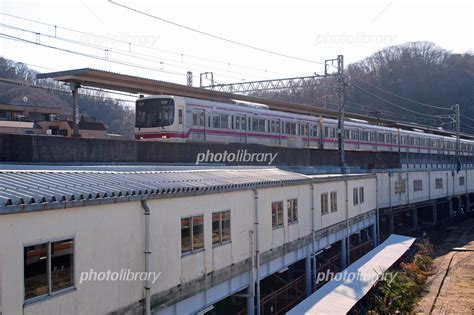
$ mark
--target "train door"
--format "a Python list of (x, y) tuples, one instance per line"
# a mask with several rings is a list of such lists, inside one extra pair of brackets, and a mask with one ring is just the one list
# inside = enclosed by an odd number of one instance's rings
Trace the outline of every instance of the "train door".
[(205, 111), (202, 109), (193, 109), (192, 112), (192, 122), (191, 139), (199, 141), (203, 141), (206, 140), (205, 131)]

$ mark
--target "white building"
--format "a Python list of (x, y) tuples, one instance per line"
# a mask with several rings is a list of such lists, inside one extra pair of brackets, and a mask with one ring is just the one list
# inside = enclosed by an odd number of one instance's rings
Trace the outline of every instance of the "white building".
[[(193, 314), (249, 286), (299, 260), (306, 259), (306, 272), (311, 273), (311, 255), (331, 244), (369, 227), (375, 237), (376, 211), (376, 176), (371, 174), (306, 176), (274, 169), (218, 169), (214, 170), (125, 172), (105, 171), (0, 171), (0, 313), (5, 314), (61, 314), (142, 313), (149, 300), (153, 314)], [(111, 277), (121, 277), (129, 272), (159, 272), (157, 281), (112, 281)], [(258, 294), (258, 285), (256, 291), (249, 289), (249, 302)], [(108, 271), (109, 280), (98, 281)], [(341, 245), (342, 255), (347, 252), (347, 245)], [(311, 287), (311, 276), (306, 282)]]

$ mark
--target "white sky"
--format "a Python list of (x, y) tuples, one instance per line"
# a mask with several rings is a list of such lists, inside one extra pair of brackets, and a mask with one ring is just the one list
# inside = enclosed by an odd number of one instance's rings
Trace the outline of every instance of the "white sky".
[[(345, 56), (346, 64), (359, 60), (387, 46), (413, 41), (432, 41), (444, 48), (459, 53), (473, 50), (474, 33), (473, 12), (474, 7), (471, 1), (366, 1), (362, 2), (320, 1), (251, 1), (247, 0), (233, 1), (171, 1), (115, 0), (118, 2), (166, 19), (237, 41), (291, 55), (322, 62), (341, 54)], [(0, 0), (0, 12), (11, 14), (97, 35), (117, 38), (132, 43), (132, 55), (120, 55), (112, 50), (128, 50), (130, 45), (59, 29), (56, 36), (97, 46), (105, 46), (101, 48), (86, 47), (40, 35), (40, 43), (89, 54), (104, 58), (104, 48), (109, 48), (108, 58), (153, 68), (154, 70), (140, 69), (58, 51), (35, 45), (22, 43), (5, 39), (0, 36), (0, 55), (24, 63), (41, 72), (88, 67), (186, 84), (185, 72), (191, 70), (195, 74), (194, 85), (199, 85), (199, 72), (213, 71), (216, 82), (230, 82), (309, 75), (315, 72), (321, 73), (323, 69), (321, 65), (297, 61), (252, 50), (200, 35), (130, 11), (112, 4), (105, 0), (72, 0), (66, 1)], [(7, 28), (5, 24), (53, 36), (55, 28), (0, 15), (0, 33), (35, 41), (36, 35)], [(155, 49), (139, 47), (135, 44), (148, 46)], [(209, 62), (192, 56), (213, 60)], [(160, 69), (178, 74), (163, 73)], [(158, 49), (176, 52), (167, 53)]]

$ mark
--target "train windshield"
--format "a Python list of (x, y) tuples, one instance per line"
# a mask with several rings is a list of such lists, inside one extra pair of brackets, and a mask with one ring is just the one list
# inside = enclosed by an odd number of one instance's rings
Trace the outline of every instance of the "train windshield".
[(172, 125), (174, 121), (174, 99), (164, 99), (160, 98), (158, 99), (154, 99), (138, 100), (136, 103), (136, 127), (139, 128), (163, 127), (167, 126)]

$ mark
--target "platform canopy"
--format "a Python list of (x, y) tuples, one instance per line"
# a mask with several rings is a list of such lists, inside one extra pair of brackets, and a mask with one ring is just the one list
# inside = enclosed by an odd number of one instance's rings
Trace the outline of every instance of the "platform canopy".
[[(138, 94), (156, 95), (163, 94), (221, 101), (235, 102), (232, 100), (238, 100), (255, 103), (261, 103), (267, 105), (273, 109), (304, 114), (321, 115), (325, 115), (331, 117), (337, 117), (337, 111), (327, 109), (313, 105), (306, 105), (276, 100), (264, 99), (253, 96), (214, 91), (201, 88), (184, 85), (135, 76), (106, 71), (88, 68), (77, 69), (47, 73), (37, 74), (37, 79), (46, 79), (48, 78), (64, 82), (75, 83), (81, 85)], [(366, 116), (358, 115), (362, 119)]]
[(358, 301), (366, 295), (378, 280), (383, 271), (391, 267), (412, 245), (415, 240), (415, 238), (393, 234), (381, 244), (352, 264), (332, 280), (327, 283), (288, 312), (287, 315), (343, 314), (347, 314)]

